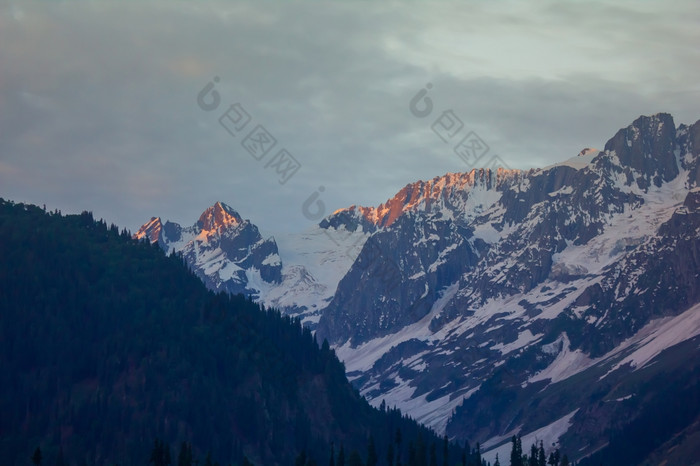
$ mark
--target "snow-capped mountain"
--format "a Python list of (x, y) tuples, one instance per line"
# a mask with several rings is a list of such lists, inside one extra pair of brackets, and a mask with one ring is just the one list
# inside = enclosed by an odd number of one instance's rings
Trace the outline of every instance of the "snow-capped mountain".
[[(573, 431), (589, 420), (584, 412), (573, 412), (588, 402), (576, 397), (538, 417), (528, 415), (524, 401), (505, 405), (493, 393), (502, 393), (517, 399), (533, 384), (537, 393), (591, 369), (589, 374), (604, 368), (611, 373), (601, 386), (622, 378), (640, 351), (645, 354), (637, 369), (666, 348), (699, 335), (696, 303), (700, 300), (700, 195), (699, 182), (700, 124), (676, 128), (670, 114), (641, 117), (613, 137), (601, 152), (589, 149), (560, 164), (530, 171), (478, 170), (411, 185), (385, 205), (410, 206), (393, 215), (369, 239), (399, 273), (398, 287), (386, 287), (383, 274), (362, 263), (377, 254), (365, 247), (343, 279), (317, 327), (317, 335), (334, 343), (355, 383), (370, 400), (395, 405), (424, 422), (455, 437), (481, 441), (489, 448), (517, 433), (528, 434), (558, 422), (560, 428), (547, 430), (554, 441), (571, 425)], [(586, 442), (575, 443), (586, 452), (602, 446), (605, 427), (586, 432)], [(370, 221), (382, 216), (366, 211)]]
[[(236, 254), (237, 279), (227, 288), (226, 263), (218, 237), (240, 231), (231, 224), (205, 236), (209, 249), (203, 247), (201, 220), (188, 230), (153, 220), (139, 232), (167, 249), (180, 251), (212, 288), (253, 293), (265, 303), (302, 316), (315, 328), (319, 339), (327, 337), (345, 363), (350, 379), (373, 404), (386, 403), (455, 438), (481, 442), (490, 460), (513, 434), (522, 433), (525, 444), (537, 438), (551, 444), (558, 442), (582, 456), (606, 445), (611, 429), (644, 415), (655, 394), (671, 390), (700, 366), (700, 157), (700, 123), (676, 126), (670, 114), (639, 118), (615, 134), (601, 150), (585, 148), (577, 156), (548, 167), (526, 171), (477, 169), (410, 184), (378, 208), (353, 206), (336, 212), (310, 231), (266, 241), (251, 235), (250, 251), (267, 243), (264, 254)], [(259, 273), (265, 261), (278, 272)]]
[(157, 244), (168, 253), (180, 253), (195, 272), (211, 290), (247, 294), (267, 306), (281, 309), (287, 313), (301, 317), (304, 323), (313, 327), (320, 317), (320, 312), (333, 297), (337, 284), (350, 267), (368, 236), (371, 226), (365, 224), (366, 231), (355, 218), (340, 212), (325, 220), (321, 225), (298, 234), (284, 234), (264, 239), (256, 226), (248, 220), (243, 220), (237, 212), (221, 201), (205, 210), (194, 225), (186, 227), (155, 217), (141, 227), (134, 236), (138, 239), (145, 239)]
[(243, 220), (237, 212), (227, 205), (220, 202), (205, 210), (194, 225), (183, 228), (178, 224), (170, 222), (163, 223), (160, 218), (153, 218), (136, 233), (135, 237), (139, 239), (147, 238), (152, 242), (157, 242), (167, 253), (180, 252), (194, 270), (211, 289), (231, 292), (253, 294), (257, 291), (251, 284), (258, 282), (273, 284), (281, 283), (282, 277), (282, 268), (275, 239), (263, 239), (256, 226), (247, 220)]

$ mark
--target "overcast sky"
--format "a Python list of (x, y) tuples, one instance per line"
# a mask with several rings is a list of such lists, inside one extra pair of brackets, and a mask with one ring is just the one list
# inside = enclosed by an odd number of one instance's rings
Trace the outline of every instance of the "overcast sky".
[[(472, 168), (453, 151), (462, 136), (474, 131), (489, 148), (481, 163), (496, 155), (512, 169), (542, 166), (574, 156), (584, 147), (602, 147), (608, 138), (642, 114), (670, 112), (678, 124), (700, 120), (700, 11), (695, 0), (671, 2), (656, 1), (404, 2), (208, 2), (0, 1), (0, 197), (76, 212), (86, 210), (133, 231), (154, 215), (190, 226), (205, 208), (217, 201), (225, 201), (268, 233), (303, 230), (314, 223), (302, 214), (301, 204), (322, 185), (321, 199), (328, 213), (351, 204), (378, 205), (409, 182)], [(445, 143), (431, 128), (439, 120), (447, 128), (444, 112), (450, 110), (464, 127)], [(420, 118), (409, 110), (410, 102), (427, 85), (432, 112)], [(266, 153), (253, 143), (262, 127), (277, 143)], [(199, 92), (211, 81), (219, 99), (210, 93), (198, 100)], [(418, 98), (413, 109), (426, 110), (426, 99)], [(218, 120), (228, 114), (229, 131)], [(252, 131), (248, 144), (258, 160), (242, 144)], [(290, 155), (301, 167), (293, 173)]]

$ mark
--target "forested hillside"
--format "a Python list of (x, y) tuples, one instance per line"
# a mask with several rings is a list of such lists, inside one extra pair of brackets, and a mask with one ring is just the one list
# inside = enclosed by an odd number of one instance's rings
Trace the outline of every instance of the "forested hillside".
[(0, 434), (0, 464), (27, 464), (38, 446), (47, 465), (61, 458), (69, 464), (147, 464), (157, 438), (176, 453), (183, 442), (191, 444), (193, 457), (204, 458), (208, 453), (223, 464), (244, 462), (244, 456), (255, 464), (292, 464), (306, 455), (306, 464), (328, 464), (332, 444), (349, 457), (371, 460), (373, 453), (389, 462), (389, 449), (407, 465), (411, 450), (414, 457), (430, 450), (441, 465), (447, 449), (456, 462), (459, 452), (394, 409), (374, 409), (348, 384), (342, 364), (325, 343), (320, 348), (310, 332), (296, 320), (262, 308), (241, 296), (212, 293), (176, 256), (166, 257), (157, 245), (132, 240), (129, 233), (94, 219), (91, 213), (70, 216), (0, 199)]

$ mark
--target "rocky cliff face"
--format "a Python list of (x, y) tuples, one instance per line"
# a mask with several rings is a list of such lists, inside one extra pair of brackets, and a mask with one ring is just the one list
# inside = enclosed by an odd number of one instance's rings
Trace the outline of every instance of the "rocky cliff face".
[(640, 188), (644, 189), (652, 184), (659, 187), (665, 182), (669, 182), (679, 174), (676, 157), (674, 152), (678, 144), (675, 125), (672, 117), (668, 114), (659, 114), (650, 117), (642, 116), (635, 120), (632, 125), (618, 131), (615, 136), (606, 143), (605, 151), (615, 153), (620, 161), (621, 165), (630, 169), (627, 174), (631, 175), (633, 170), (637, 176), (635, 181)]

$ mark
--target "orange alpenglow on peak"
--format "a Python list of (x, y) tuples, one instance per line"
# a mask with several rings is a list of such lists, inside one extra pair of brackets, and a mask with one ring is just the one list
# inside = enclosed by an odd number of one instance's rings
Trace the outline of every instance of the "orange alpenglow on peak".
[(203, 230), (213, 230), (232, 225), (237, 225), (242, 222), (242, 218), (234, 209), (222, 202), (218, 202), (206, 210), (205, 210), (200, 217), (198, 223)]

